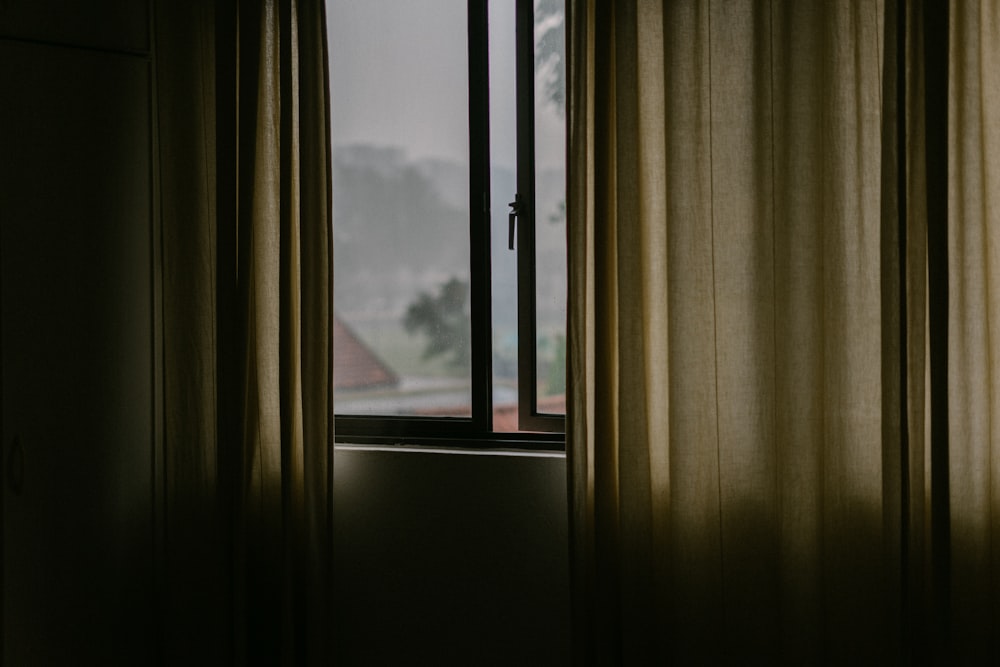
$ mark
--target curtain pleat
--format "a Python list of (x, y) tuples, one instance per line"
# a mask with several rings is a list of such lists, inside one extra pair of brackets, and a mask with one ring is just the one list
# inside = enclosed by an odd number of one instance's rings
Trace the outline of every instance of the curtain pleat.
[(164, 283), (165, 473), (164, 647), (166, 661), (220, 664), (326, 664), (331, 660), (332, 454), (332, 264), (326, 44), (324, 3), (310, 0), (219, 0), (213, 3), (157, 2), (157, 83)]
[(572, 5), (570, 61), (570, 402), (569, 439), (577, 662), (643, 664), (648, 660), (709, 663), (751, 656), (792, 663), (890, 655), (897, 636), (899, 560), (891, 528), (898, 524), (899, 502), (885, 503), (883, 464), (883, 356), (899, 354), (898, 340), (883, 339), (882, 284), (897, 266), (883, 264), (882, 197), (884, 15), (881, 3), (719, 2), (578, 2)]
[(181, 664), (196, 656), (211, 664), (226, 662), (232, 635), (224, 610), (228, 609), (228, 578), (218, 466), (216, 394), (217, 333), (216, 324), (216, 219), (215, 28), (214, 5), (196, 0), (155, 3), (155, 56), (158, 201), (162, 232), (163, 412), (164, 416), (163, 499), (161, 506), (162, 573), (160, 586), (162, 627), (160, 637), (165, 664)]
[(237, 632), (238, 650), (249, 664), (313, 664), (329, 653), (330, 513), (332, 432), (332, 354), (328, 135), (326, 115), (326, 58), (322, 29), (325, 24), (322, 2), (266, 2), (239, 4), (238, 64), (240, 82), (250, 78), (251, 85), (238, 91), (237, 105), (240, 158), (237, 169), (240, 207), (237, 214), (237, 300), (242, 305), (238, 315), (245, 338), (242, 374), (243, 405), (239, 419), (242, 471), (235, 497), (235, 557), (237, 565), (237, 619), (246, 622)]
[(1000, 7), (990, 2), (952, 2), (951, 7), (949, 125), (949, 226), (948, 249), (950, 293), (949, 310), (949, 445), (951, 539), (952, 647), (958, 656), (993, 662), (1000, 658), (1000, 432), (1000, 276)]
[(720, 662), (993, 664), (1000, 656), (1000, 338), (1000, 63), (1000, 8), (989, 2), (671, 2), (575, 0), (569, 13), (569, 399), (568, 425), (575, 661), (579, 664), (714, 664)]

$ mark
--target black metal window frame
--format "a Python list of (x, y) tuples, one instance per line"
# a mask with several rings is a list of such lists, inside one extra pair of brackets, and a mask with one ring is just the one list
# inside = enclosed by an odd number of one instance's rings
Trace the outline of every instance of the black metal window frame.
[(517, 193), (510, 193), (517, 202), (518, 348), (518, 412), (520, 429), (533, 432), (497, 432), (493, 431), (492, 363), (491, 226), (490, 168), (488, 0), (467, 0), (468, 46), (470, 197), (469, 201), (471, 366), (471, 417), (441, 417), (335, 414), (336, 442), (360, 444), (390, 444), (494, 449), (565, 450), (565, 418), (560, 415), (539, 414), (537, 408), (536, 305), (534, 213), (535, 185), (534, 152), (534, 15), (533, 0), (516, 0), (516, 45)]

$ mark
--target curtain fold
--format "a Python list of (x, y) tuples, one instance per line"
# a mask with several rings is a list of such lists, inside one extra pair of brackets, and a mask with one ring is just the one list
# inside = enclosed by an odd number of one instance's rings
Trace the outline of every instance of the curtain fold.
[(165, 449), (165, 654), (168, 659), (243, 664), (324, 664), (330, 661), (332, 450), (332, 264), (326, 44), (324, 3), (310, 0), (219, 0), (215, 3), (157, 2), (157, 64), (162, 226), (164, 231)]
[[(714, 663), (757, 657), (780, 663), (920, 660), (932, 649), (980, 657), (995, 631), (997, 563), (993, 543), (993, 396), (991, 269), (1000, 234), (995, 207), (996, 178), (998, 17), (989, 3), (951, 3), (951, 22), (925, 16), (922, 2), (607, 2), (576, 0), (570, 6), (569, 80), (569, 458), (575, 660), (581, 664)], [(928, 74), (926, 34), (950, 26), (948, 234), (950, 290), (947, 442), (931, 434), (932, 315), (928, 209), (937, 205), (928, 175), (941, 173), (927, 145), (935, 136), (941, 99)], [(930, 474), (943, 442), (949, 459), (944, 480)], [(953, 637), (931, 633), (950, 616)]]
[(576, 662), (642, 664), (651, 657), (683, 663), (765, 657), (777, 662), (994, 662), (1000, 655), (1000, 514), (998, 347), (1000, 232), (1000, 13), (992, 3), (953, 3), (881, 2), (826, 3), (750, 2), (604, 3), (572, 2), (570, 60), (570, 409), (569, 439)]
[(223, 512), (227, 503), (220, 486), (217, 407), (216, 246), (216, 189), (215, 4), (192, 0), (154, 3), (156, 156), (161, 239), (163, 350), (163, 416), (162, 497), (157, 545), (162, 547), (159, 593), (161, 600), (161, 649), (165, 664), (182, 664), (194, 656), (213, 664), (224, 664), (230, 658), (229, 579)]
[(993, 2), (951, 2), (950, 39), (948, 170), (948, 256), (950, 293), (948, 324), (949, 449), (951, 538), (951, 645), (957, 657), (995, 662), (1000, 658), (1000, 334), (1000, 177), (1000, 8)]
[(233, 423), (239, 474), (234, 483), (234, 557), (236, 568), (237, 660), (251, 664), (315, 664), (328, 655), (331, 548), (330, 513), (332, 458), (332, 296), (328, 135), (323, 3), (317, 2), (265, 2), (238, 2), (236, 126), (239, 158), (236, 164), (236, 331), (241, 337), (238, 364), (240, 400)]

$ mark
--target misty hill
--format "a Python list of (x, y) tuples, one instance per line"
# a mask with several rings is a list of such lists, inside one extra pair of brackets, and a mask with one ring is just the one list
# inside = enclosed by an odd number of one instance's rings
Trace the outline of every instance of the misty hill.
[[(350, 320), (381, 320), (401, 317), (407, 306), (421, 291), (432, 292), (453, 276), (469, 280), (468, 208), (469, 190), (467, 166), (444, 159), (411, 159), (401, 148), (360, 144), (336, 146), (333, 152), (333, 217), (336, 311)], [(560, 217), (565, 179), (560, 171), (551, 170), (538, 173), (539, 278), (540, 292), (565, 293), (564, 266), (555, 266), (553, 258), (564, 252), (564, 227), (549, 222), (550, 217)], [(514, 264), (507, 250), (507, 205), (514, 192), (514, 174), (510, 169), (495, 168), (493, 172), (492, 233), (495, 279), (498, 284), (514, 284)], [(511, 296), (497, 295), (497, 329), (513, 326), (516, 301)]]

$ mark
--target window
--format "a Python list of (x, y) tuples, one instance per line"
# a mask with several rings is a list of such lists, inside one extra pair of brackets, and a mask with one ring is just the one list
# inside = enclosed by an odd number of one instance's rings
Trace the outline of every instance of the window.
[(333, 0), (328, 6), (333, 156), (335, 333), (335, 404), (337, 438), (355, 441), (436, 440), (560, 447), (565, 411), (565, 147), (564, 0)]

